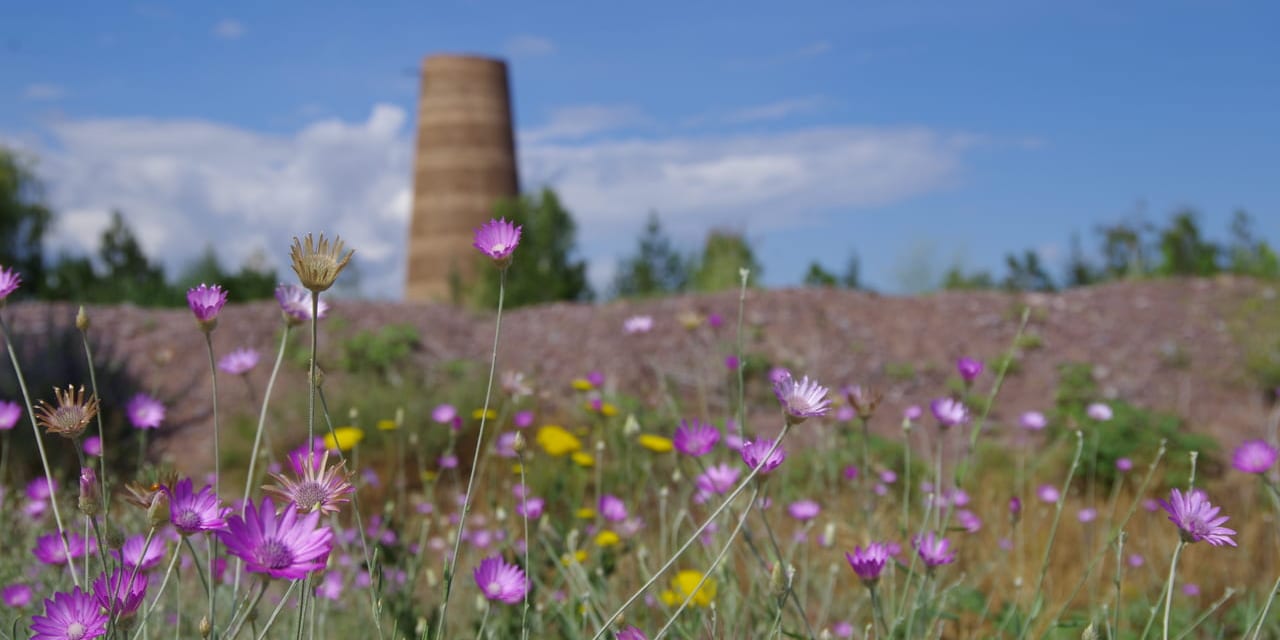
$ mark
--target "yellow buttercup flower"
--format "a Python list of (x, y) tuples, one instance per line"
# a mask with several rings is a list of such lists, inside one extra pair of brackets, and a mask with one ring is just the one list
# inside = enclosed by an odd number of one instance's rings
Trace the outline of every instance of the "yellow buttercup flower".
[(587, 559), (587, 552), (584, 550), (577, 550), (573, 555), (567, 554), (562, 555), (561, 560), (563, 565), (569, 566), (576, 562), (580, 564)]
[(595, 461), (593, 455), (580, 451), (576, 451), (571, 454), (572, 461), (581, 467), (588, 468), (593, 467)]
[(671, 439), (661, 436), (653, 434), (642, 434), (638, 437), (638, 441), (641, 446), (655, 453), (666, 453), (673, 450), (673, 443)]
[(493, 409), (489, 409), (486, 413), (483, 408), (478, 408), (472, 411), (472, 418), (478, 420), (483, 416), (488, 420), (493, 420), (497, 419), (497, 411)]
[(669, 606), (677, 606), (692, 594), (691, 605), (705, 608), (710, 606), (716, 595), (716, 583), (714, 579), (708, 578), (701, 587), (697, 588), (698, 583), (702, 580), (703, 574), (694, 570), (682, 570), (671, 581), (671, 589), (664, 591), (661, 595), (663, 602)]
[(591, 391), (594, 387), (591, 382), (582, 377), (572, 380), (571, 385), (575, 390), (582, 391)]
[(604, 529), (595, 537), (595, 542), (597, 546), (604, 548), (610, 547), (619, 544), (621, 540), (620, 536), (612, 530)]
[(587, 520), (594, 519), (596, 513), (594, 509), (590, 507), (584, 507), (577, 510), (575, 514), (577, 518)]
[(334, 429), (332, 433), (325, 435), (324, 440), (326, 448), (331, 449), (336, 449), (346, 452), (351, 450), (364, 439), (364, 431), (358, 427), (350, 426), (343, 426)]
[(377, 422), (376, 426), (379, 431), (390, 431), (399, 429), (399, 424), (395, 420), (389, 419), (382, 419)]
[(610, 403), (605, 402), (601, 405), (600, 412), (603, 416), (610, 417), (618, 415), (618, 410), (616, 406)]
[(579, 451), (582, 447), (581, 442), (578, 438), (560, 426), (548, 425), (540, 428), (535, 438), (536, 442), (548, 454), (557, 457)]
[(511, 468), (513, 474), (520, 474), (523, 469), (522, 465), (519, 463), (514, 463)]

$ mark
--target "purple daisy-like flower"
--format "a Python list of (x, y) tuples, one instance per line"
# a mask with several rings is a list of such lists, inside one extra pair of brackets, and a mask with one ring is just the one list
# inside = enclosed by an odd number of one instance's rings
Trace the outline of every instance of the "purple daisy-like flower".
[(775, 395), (786, 413), (795, 424), (812, 417), (820, 417), (828, 412), (831, 400), (827, 397), (828, 389), (805, 376), (797, 383), (789, 371), (784, 369), (773, 378), (773, 388)]
[(610, 522), (620, 522), (626, 520), (628, 516), (628, 512), (624, 502), (620, 499), (610, 494), (603, 494), (599, 500), (598, 506), (601, 517)]
[(202, 283), (197, 287), (190, 289), (187, 294), (187, 298), (190, 309), (200, 323), (209, 323), (216, 320), (218, 314), (227, 301), (227, 292), (218, 285), (210, 286)]
[(725, 463), (710, 466), (694, 480), (698, 491), (696, 502), (703, 502), (712, 495), (725, 493), (734, 487), (740, 475), (740, 470)]
[(984, 366), (981, 361), (967, 357), (962, 357), (957, 362), (956, 367), (959, 374), (966, 383), (971, 383), (982, 373)]
[(623, 323), (623, 329), (626, 334), (631, 335), (646, 333), (652, 330), (654, 323), (652, 316), (644, 315), (637, 315), (625, 319)]
[(44, 601), (45, 614), (33, 616), (30, 629), (32, 640), (89, 640), (105, 636), (107, 629), (108, 617), (94, 597), (76, 586), (70, 593), (56, 592), (53, 597)]
[(15, 427), (22, 414), (22, 408), (17, 402), (0, 401), (0, 430), (10, 430)]
[(58, 487), (56, 480), (50, 480), (43, 477), (37, 477), (28, 482), (24, 490), (25, 496), (30, 500), (37, 501), (48, 500)]
[(529, 582), (524, 573), (517, 565), (508, 563), (500, 556), (495, 556), (484, 559), (473, 571), (473, 576), (477, 585), (488, 600), (492, 601), (496, 600), (509, 604), (513, 604), (522, 601), (529, 588)]
[(176, 483), (172, 489), (164, 488), (170, 502), (170, 521), (178, 532), (185, 536), (201, 532), (223, 530), (227, 525), (226, 516), (230, 511), (230, 507), (222, 507), (212, 487), (207, 485), (198, 492), (193, 492), (193, 479), (187, 478)]
[(673, 437), (673, 444), (675, 449), (686, 455), (698, 457), (710, 452), (719, 441), (721, 436), (720, 432), (714, 425), (695, 419), (691, 421), (682, 420)]
[(794, 518), (801, 521), (810, 520), (818, 516), (822, 508), (817, 502), (809, 499), (804, 499), (789, 504), (787, 508), (789, 514)]
[(135, 568), (141, 571), (146, 571), (154, 568), (159, 565), (166, 553), (165, 542), (154, 538), (148, 546), (145, 535), (139, 534), (127, 538), (120, 549), (112, 552), (113, 557), (121, 561), (122, 565), (131, 570)]
[(516, 513), (531, 520), (539, 518), (542, 515), (545, 503), (545, 499), (538, 497), (531, 497), (523, 501), (515, 507)]
[(1048, 484), (1043, 484), (1037, 490), (1037, 496), (1042, 502), (1049, 503), (1056, 503), (1061, 496), (1060, 492), (1055, 486)]
[(92, 539), (87, 540), (76, 532), (67, 532), (67, 543), (65, 547), (57, 532), (54, 532), (37, 537), (35, 546), (32, 551), (36, 558), (46, 565), (58, 565), (68, 563), (68, 551), (72, 560), (82, 557), (88, 553), (96, 552), (97, 548), (96, 540)]
[(101, 575), (93, 584), (93, 592), (97, 601), (109, 614), (122, 618), (130, 617), (136, 613), (143, 600), (148, 587), (149, 579), (145, 573), (135, 573), (131, 570), (117, 568), (110, 573)]
[(157, 429), (165, 418), (166, 408), (162, 403), (154, 398), (144, 393), (137, 393), (126, 405), (126, 412), (131, 425), (136, 429)]
[(10, 268), (0, 267), (0, 304), (14, 291), (19, 287), (22, 281), (21, 275), (15, 270)]
[(917, 405), (912, 405), (905, 408), (903, 414), (904, 420), (909, 422), (917, 420), (923, 415), (923, 409)]
[(1086, 414), (1092, 419), (1096, 421), (1103, 422), (1111, 420), (1114, 414), (1110, 406), (1103, 403), (1091, 403), (1086, 409)]
[(349, 496), (355, 491), (349, 476), (343, 469), (345, 460), (331, 467), (327, 466), (329, 452), (327, 449), (317, 456), (314, 452), (303, 453), (312, 457), (312, 464), (294, 462), (297, 479), (280, 474), (270, 474), (277, 483), (263, 487), (264, 493), (280, 498), (282, 502), (293, 502), (300, 512), (307, 513), (313, 511), (328, 513), (339, 513), (341, 504), (349, 501)]
[[(312, 308), (311, 292), (307, 289), (298, 285), (288, 284), (280, 284), (275, 290), (274, 295), (288, 321), (294, 325), (311, 320)], [(318, 319), (323, 319), (329, 309), (329, 305), (324, 299), (319, 298), (316, 310)]]
[[(773, 471), (784, 461), (786, 453), (780, 443), (775, 449), (773, 440), (761, 439), (752, 441), (745, 441), (740, 449), (740, 453), (744, 462), (753, 469), (759, 468), (759, 474), (764, 475)], [(773, 449), (772, 455), (768, 452)]]
[(1077, 514), (1077, 519), (1083, 523), (1088, 523), (1096, 520), (1098, 513), (1096, 508), (1091, 507), (1087, 507), (1081, 509)]
[(1024, 413), (1020, 416), (1019, 423), (1021, 427), (1028, 430), (1037, 431), (1044, 429), (1047, 425), (1047, 419), (1041, 412), (1035, 411), (1029, 411)]
[(981, 530), (982, 524), (981, 518), (974, 512), (966, 509), (962, 509), (956, 512), (956, 519), (957, 523), (961, 528), (970, 533), (975, 533)]
[(950, 541), (943, 537), (936, 536), (933, 532), (929, 532), (922, 538), (916, 538), (915, 545), (920, 559), (930, 568), (954, 562), (955, 554), (950, 549)]
[(930, 404), (931, 411), (941, 427), (951, 427), (966, 424), (970, 418), (969, 411), (961, 401), (949, 397), (934, 399)]
[(450, 404), (440, 404), (433, 409), (432, 414), (432, 420), (440, 424), (451, 424), (458, 416), (457, 408)]
[(258, 364), (260, 357), (258, 351), (250, 348), (241, 348), (228, 353), (219, 360), (218, 365), (220, 370), (230, 375), (241, 375), (245, 374), (251, 370)]
[(1118, 471), (1123, 472), (1127, 472), (1132, 470), (1134, 465), (1133, 461), (1127, 457), (1121, 457), (1115, 461), (1115, 466)]
[(633, 626), (629, 626), (622, 629), (615, 634), (615, 640), (649, 640), (648, 636), (644, 634), (641, 630)]
[(0, 600), (6, 606), (12, 608), (20, 608), (25, 607), (31, 604), (33, 597), (33, 591), (29, 584), (22, 583), (16, 583), (5, 586), (0, 592)]
[(1234, 530), (1220, 526), (1230, 519), (1226, 516), (1218, 517), (1220, 509), (1209, 502), (1204, 492), (1199, 490), (1192, 490), (1184, 494), (1175, 488), (1171, 492), (1170, 501), (1160, 501), (1160, 505), (1169, 513), (1169, 520), (1179, 527), (1180, 535), (1185, 543), (1204, 541), (1214, 546), (1230, 545), (1236, 547), (1236, 543), (1231, 537), (1237, 534)]
[(889, 549), (881, 542), (870, 542), (865, 549), (855, 546), (854, 552), (845, 554), (847, 561), (856, 574), (864, 583), (873, 584), (878, 580), (889, 557)]
[(270, 497), (264, 497), (256, 510), (250, 499), (244, 518), (234, 514), (228, 519), (227, 528), (217, 534), (231, 554), (244, 560), (249, 571), (283, 579), (296, 580), (325, 567), (333, 544), (333, 533), (329, 528), (317, 526), (322, 513), (317, 511), (298, 517), (297, 505), (290, 503), (280, 515), (276, 514), (274, 505)]
[(489, 221), (475, 231), (473, 246), (500, 265), (508, 265), (521, 239), (522, 227), (503, 219)]
[(85, 455), (97, 457), (102, 455), (101, 437), (96, 436), (90, 436), (85, 438), (82, 444), (82, 448)]
[(1236, 470), (1246, 473), (1262, 474), (1269, 470), (1275, 463), (1280, 452), (1264, 440), (1250, 440), (1243, 443), (1233, 451), (1232, 464)]

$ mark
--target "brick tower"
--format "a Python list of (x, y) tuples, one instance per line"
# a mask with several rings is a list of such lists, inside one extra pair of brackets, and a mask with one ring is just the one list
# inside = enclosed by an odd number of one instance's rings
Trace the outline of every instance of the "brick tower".
[(424, 59), (419, 102), (414, 177), (414, 193), (408, 243), (408, 259), (405, 293), (406, 301), (449, 301), (452, 281), (464, 285), (472, 279), (477, 262), (472, 243), (474, 229), (492, 217), (497, 201), (518, 195), (518, 182), (507, 67), (502, 60), (466, 55), (431, 55)]

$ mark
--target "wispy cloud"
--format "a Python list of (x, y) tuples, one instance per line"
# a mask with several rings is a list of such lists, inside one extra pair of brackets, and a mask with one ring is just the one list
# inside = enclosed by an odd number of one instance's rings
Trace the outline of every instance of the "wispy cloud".
[(556, 45), (552, 40), (540, 36), (524, 34), (509, 38), (505, 43), (503, 48), (505, 53), (511, 57), (529, 57), (547, 55), (556, 52)]
[(645, 124), (649, 120), (642, 110), (632, 105), (577, 105), (554, 110), (545, 124), (519, 132), (520, 144), (533, 144), (557, 141), (576, 140), (609, 131), (617, 131)]
[[(288, 269), (284, 255), (291, 236), (310, 231), (340, 233), (357, 250), (367, 295), (399, 297), (404, 276), (405, 236), (411, 204), (412, 137), (406, 112), (395, 105), (375, 105), (364, 121), (317, 120), (291, 134), (268, 134), (207, 120), (104, 118), (53, 122), (47, 132), (48, 146), (27, 145), (37, 156), (60, 222), (54, 236), (58, 247), (92, 251), (112, 209), (124, 211), (149, 254), (160, 258), (172, 271), (183, 267), (210, 242), (228, 264), (238, 264), (263, 249), (282, 273)], [(630, 233), (648, 211), (657, 210), (677, 240), (695, 244), (711, 226), (730, 225), (756, 233), (823, 223), (824, 217), (895, 202), (944, 188), (956, 181), (966, 151), (980, 139), (922, 128), (827, 127), (754, 134), (593, 139), (592, 134), (648, 122), (635, 108), (581, 107), (557, 111), (547, 124), (521, 136), (521, 180), (527, 187), (552, 186), (579, 221), (580, 243), (595, 280), (607, 279), (616, 256), (632, 249)]]
[(822, 55), (831, 51), (833, 47), (829, 41), (824, 40), (816, 41), (804, 46), (790, 54), (791, 57), (812, 57)]
[(737, 124), (785, 119), (792, 116), (810, 113), (820, 110), (826, 103), (825, 99), (819, 96), (806, 97), (784, 100), (742, 108), (731, 112), (724, 117), (725, 121), (732, 124)]
[(212, 34), (216, 37), (226, 40), (233, 40), (238, 39), (244, 36), (246, 32), (246, 28), (240, 21), (232, 19), (223, 19), (215, 24), (212, 30)]
[(22, 96), (24, 99), (32, 101), (56, 101), (66, 97), (67, 93), (65, 89), (59, 85), (47, 83), (37, 83), (29, 85), (23, 89)]

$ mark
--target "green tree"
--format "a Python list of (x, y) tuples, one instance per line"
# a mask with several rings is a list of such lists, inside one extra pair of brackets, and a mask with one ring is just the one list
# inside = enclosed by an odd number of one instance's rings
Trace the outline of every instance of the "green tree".
[(1079, 235), (1073, 232), (1071, 240), (1071, 249), (1066, 272), (1065, 287), (1087, 286), (1096, 283), (1101, 277), (1094, 265), (1085, 257)]
[[(505, 305), (511, 307), (558, 301), (589, 300), (593, 296), (586, 277), (586, 261), (573, 257), (576, 250), (576, 224), (570, 212), (563, 207), (554, 191), (546, 187), (536, 196), (525, 195), (500, 203), (496, 208), (495, 216), (505, 218), (523, 227), (521, 240), (507, 273)], [(499, 273), (484, 257), (476, 257), (480, 262), (476, 284), (470, 291), (462, 290), (458, 279), (454, 277), (453, 299), (487, 307), (493, 305), (497, 297)]]
[(1196, 215), (1193, 211), (1186, 210), (1175, 214), (1167, 227), (1160, 232), (1159, 246), (1161, 262), (1156, 271), (1161, 276), (1211, 276), (1219, 271), (1218, 262), (1219, 248), (1202, 237)]
[[(183, 292), (202, 283), (221, 285), (228, 293), (231, 301), (241, 302), (272, 297), (279, 280), (276, 271), (267, 266), (265, 256), (260, 251), (252, 255), (241, 267), (239, 271), (233, 273), (224, 268), (212, 245), (206, 245), (201, 255), (185, 268), (175, 284), (175, 290)], [(343, 271), (343, 278), (348, 275), (347, 270)]]
[(1147, 223), (1139, 222), (1121, 222), (1098, 228), (1103, 240), (1102, 252), (1104, 259), (1103, 273), (1106, 279), (1119, 279), (1146, 276), (1150, 270), (1146, 238), (1152, 230)]
[(1052, 277), (1045, 270), (1039, 258), (1038, 253), (1032, 250), (1026, 250), (1021, 257), (1010, 253), (1006, 257), (1007, 274), (1003, 282), (1004, 288), (1014, 291), (1036, 291), (1047, 292), (1056, 290)]
[(43, 202), (43, 186), (34, 174), (28, 161), (24, 161), (13, 151), (0, 146), (0, 266), (16, 269), (23, 277), (24, 285), (16, 294), (21, 295), (35, 295), (40, 293), (45, 276), (43, 241), (53, 222), (53, 213)]
[(650, 212), (645, 229), (638, 242), (636, 253), (622, 261), (612, 284), (613, 294), (619, 297), (641, 297), (656, 296), (678, 292), (684, 289), (689, 279), (689, 261), (675, 250), (671, 241), (663, 231), (657, 213)]
[(942, 282), (942, 289), (953, 291), (983, 290), (994, 289), (996, 285), (990, 273), (986, 271), (977, 271), (967, 274), (960, 265), (954, 265), (944, 274)]
[(1265, 241), (1255, 239), (1252, 226), (1252, 220), (1246, 211), (1238, 210), (1233, 216), (1231, 227), (1232, 242), (1226, 249), (1227, 268), (1234, 274), (1273, 279), (1280, 276), (1280, 262), (1275, 251)]
[(844, 274), (841, 276), (840, 283), (843, 287), (850, 289), (862, 289), (860, 259), (857, 253), (855, 252), (850, 255)]
[(163, 267), (148, 258), (121, 212), (113, 210), (110, 223), (100, 237), (98, 256), (104, 271), (95, 288), (91, 299), (96, 302), (130, 302), (142, 305), (172, 305), (175, 294), (166, 282)]
[(803, 282), (804, 286), (809, 287), (823, 287), (834, 288), (840, 283), (835, 274), (828, 271), (817, 261), (812, 261), (809, 266), (804, 277)]
[(692, 290), (699, 292), (711, 292), (737, 288), (741, 283), (740, 269), (745, 268), (750, 270), (750, 285), (754, 286), (761, 281), (762, 268), (745, 236), (739, 232), (720, 230), (712, 230), (708, 235), (704, 249), (691, 276), (690, 283)]

